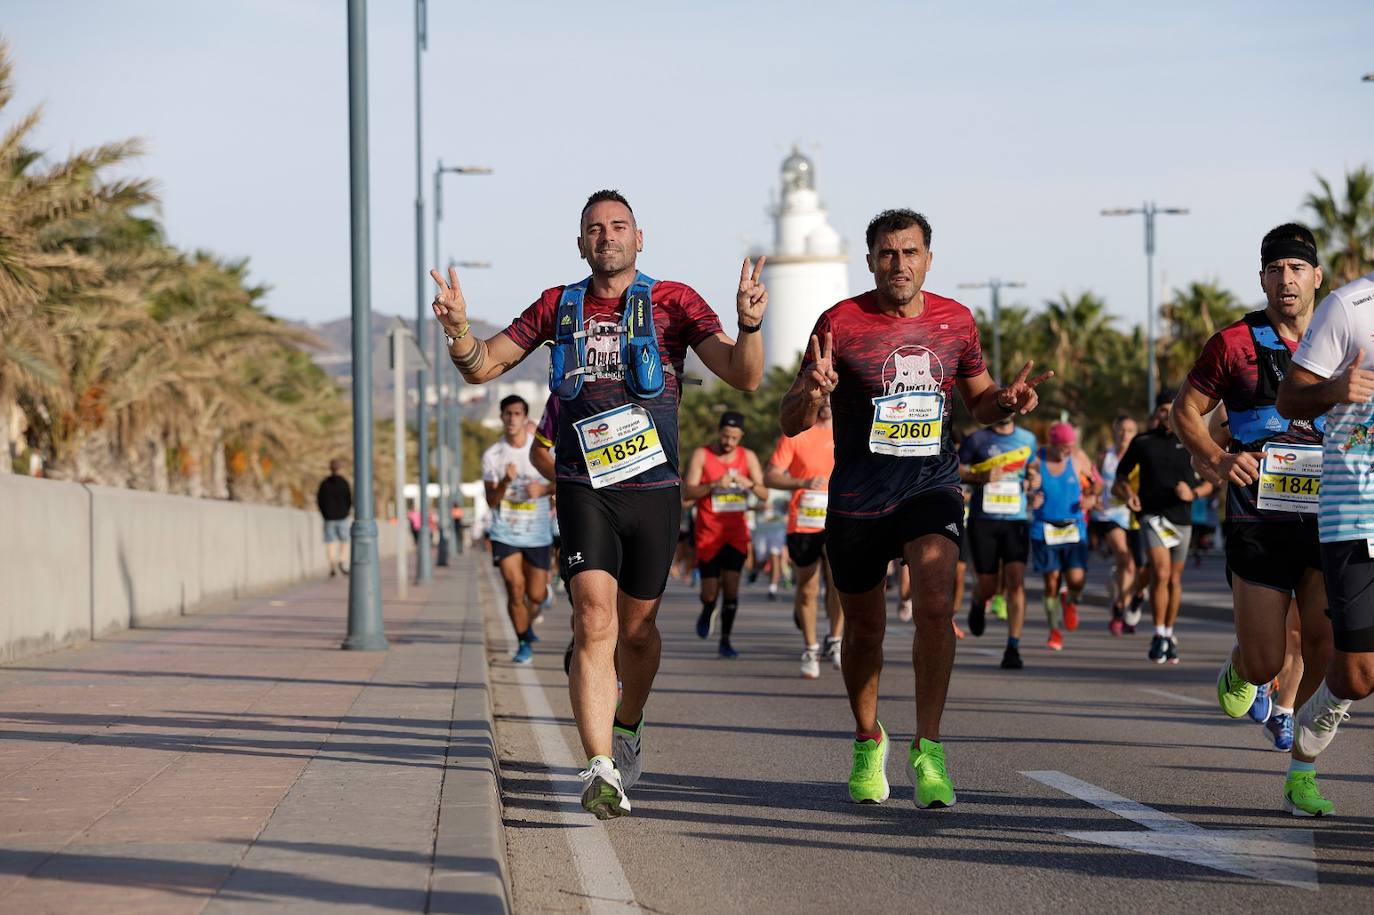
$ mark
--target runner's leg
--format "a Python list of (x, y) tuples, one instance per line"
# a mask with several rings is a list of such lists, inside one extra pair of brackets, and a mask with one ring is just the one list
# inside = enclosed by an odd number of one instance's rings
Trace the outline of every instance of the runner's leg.
[[(1321, 570), (1308, 569), (1300, 580), (1297, 592), (1297, 606), (1301, 629), (1301, 678), (1293, 677), (1296, 694), (1288, 697), (1292, 701), (1282, 704), (1297, 708), (1306, 703), (1319, 687), (1333, 658), (1334, 646), (1331, 620), (1327, 613), (1328, 602), (1325, 584)], [(1281, 682), (1281, 692), (1287, 696), (1287, 692)]]
[(886, 588), (884, 582), (880, 582), (868, 591), (857, 594), (843, 593), (839, 595), (845, 620), (842, 651), (844, 661), (842, 674), (858, 734), (872, 734), (878, 732), (877, 709), (879, 680), (883, 664), (883, 645), (886, 622)]
[[(1283, 709), (1290, 713), (1298, 704), (1297, 697), (1300, 691), (1301, 682), (1306, 676), (1306, 668), (1302, 655), (1302, 631), (1301, 616), (1294, 602), (1289, 609), (1286, 620), (1286, 650), (1284, 664), (1279, 674), (1279, 686), (1274, 695), (1276, 710)], [(1313, 692), (1321, 680), (1317, 680), (1312, 687)], [(1304, 700), (1310, 697), (1310, 692), (1304, 696)]]
[(1256, 686), (1268, 683), (1278, 674), (1284, 663), (1287, 634), (1286, 620), (1291, 600), (1290, 595), (1277, 590), (1252, 583), (1233, 575), (1232, 582), (1235, 629), (1237, 644), (1230, 655), (1236, 672), (1244, 680)]
[(841, 639), (844, 631), (844, 616), (837, 589), (834, 586), (828, 558), (823, 558), (822, 563), (825, 585), (825, 600), (827, 616), (829, 627), (829, 639)]
[(618, 642), (616, 652), (617, 668), (621, 684), (620, 707), (613, 713), (623, 724), (634, 726), (640, 720), (660, 664), (661, 654), (661, 637), (656, 625), (656, 617), (662, 599), (645, 600), (633, 597), (622, 591), (618, 593)]
[(795, 573), (797, 582), (795, 592), (794, 601), (798, 616), (801, 621), (801, 626), (805, 649), (817, 644), (817, 601), (820, 583), (820, 561), (805, 566), (796, 566)]
[(913, 595), (913, 617), (916, 627), (912, 653), (916, 684), (917, 737), (938, 742), (942, 715), (946, 701), (955, 653), (955, 637), (950, 622), (953, 615), (953, 578), (959, 550), (957, 543), (940, 534), (930, 534), (905, 544), (904, 553), (909, 567), (915, 569)]
[(610, 757), (612, 753), (612, 729), (616, 706), (616, 649), (618, 621), (616, 580), (608, 572), (594, 569), (578, 573), (571, 578), (570, 587), (574, 608), (574, 654), (569, 676), (569, 685), (574, 715), (585, 754), (589, 759), (596, 756)]
[(521, 552), (517, 551), (502, 558), (499, 566), (506, 591), (509, 618), (518, 637), (523, 638), (528, 631), (530, 623), (529, 611), (526, 603), (524, 571), (524, 560)]
[[(1024, 578), (1026, 566), (1025, 562), (1009, 562), (1002, 565), (1001, 578), (1003, 592), (1008, 604), (1008, 636), (1019, 640), (1023, 631), (1026, 609), (1026, 595)], [(997, 588), (997, 576), (987, 576), (993, 589)]]

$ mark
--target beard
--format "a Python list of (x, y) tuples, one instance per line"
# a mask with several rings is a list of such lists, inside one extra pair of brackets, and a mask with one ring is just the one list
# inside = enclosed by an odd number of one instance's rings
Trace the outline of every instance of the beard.
[(590, 266), (597, 272), (603, 274), (612, 274), (621, 272), (631, 267), (635, 261), (634, 253), (620, 247), (608, 247), (597, 250), (589, 260)]

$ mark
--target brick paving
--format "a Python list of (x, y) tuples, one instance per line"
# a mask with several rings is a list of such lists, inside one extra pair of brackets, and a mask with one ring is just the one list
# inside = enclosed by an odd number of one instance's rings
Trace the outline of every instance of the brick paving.
[[(492, 784), (478, 588), (471, 556), (400, 601), (384, 579), (388, 652), (340, 651), (346, 621), (347, 581), (339, 579), (309, 583), (220, 612), (190, 616), (0, 668), (0, 910), (19, 912), (149, 912), (502, 910), (504, 854), (446, 855), (443, 836), (489, 832), (494, 810), (483, 806), (483, 786)], [(453, 790), (465, 793), (452, 816), (486, 818), (471, 829), (461, 822), (439, 823), (439, 811)]]

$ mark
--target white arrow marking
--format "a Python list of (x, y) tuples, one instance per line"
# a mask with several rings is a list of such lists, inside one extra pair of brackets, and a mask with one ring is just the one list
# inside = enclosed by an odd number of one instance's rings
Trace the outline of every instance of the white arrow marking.
[(1319, 890), (1312, 831), (1303, 829), (1231, 830), (1209, 830), (1057, 771), (1028, 771), (1020, 774), (1145, 827), (1149, 831), (1083, 831), (1062, 833), (1068, 837), (1172, 859), (1237, 875), (1312, 891)]

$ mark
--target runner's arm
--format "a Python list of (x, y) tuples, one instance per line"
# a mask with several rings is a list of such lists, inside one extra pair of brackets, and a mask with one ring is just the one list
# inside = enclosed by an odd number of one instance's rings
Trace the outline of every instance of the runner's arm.
[(806, 488), (807, 480), (799, 479), (791, 476), (785, 469), (769, 464), (764, 474), (764, 484), (770, 488), (788, 490), (794, 490)]
[(744, 391), (755, 392), (761, 383), (764, 365), (763, 347), (760, 332), (742, 333), (738, 342), (723, 333), (718, 333), (699, 342), (694, 349), (708, 369), (732, 387)]
[(503, 330), (485, 341), (470, 335), (453, 341), (448, 350), (451, 359), (466, 381), (475, 384), (485, 383), (498, 377), (521, 363), (532, 350), (521, 349)]
[(1220, 400), (1208, 396), (1194, 387), (1189, 380), (1185, 380), (1182, 384), (1173, 406), (1171, 421), (1180, 440), (1193, 456), (1212, 473), (1219, 473), (1218, 467), (1227, 455), (1213, 440), (1205, 417), (1215, 409)]
[[(1029, 382), (1025, 378), (1031, 366), (1029, 362), (1014, 383), (1005, 387), (999, 387), (985, 369), (975, 376), (955, 378), (961, 397), (976, 421), (984, 425), (991, 425), (1015, 414), (1025, 414), (1031, 412), (1039, 401), (1033, 387), (1054, 373), (1047, 373)], [(1013, 402), (1011, 408), (1003, 405), (1009, 398)]]
[(552, 484), (555, 480), (555, 459), (550, 446), (544, 444), (542, 440), (536, 440), (530, 451), (530, 462), (541, 475)]
[(1282, 416), (1291, 419), (1312, 420), (1324, 414), (1342, 401), (1335, 383), (1343, 377), (1339, 374), (1333, 378), (1325, 378), (1294, 363), (1279, 388), (1276, 407)]
[(746, 456), (753, 493), (758, 499), (766, 501), (768, 497), (768, 488), (765, 484), (763, 471), (760, 463), (756, 455), (751, 450)]
[(687, 472), (684, 477), (681, 492), (684, 502), (699, 499), (707, 496), (712, 492), (712, 487), (708, 485), (702, 485), (701, 480), (704, 468), (704, 449), (698, 448), (693, 453), (688, 466)]
[(485, 493), (488, 506), (493, 509), (498, 507), (503, 497), (507, 481), (503, 476), (500, 481), (494, 482), (484, 480)]
[(1136, 495), (1130, 486), (1129, 479), (1131, 473), (1139, 464), (1139, 452), (1137, 446), (1138, 439), (1132, 442), (1118, 464), (1114, 483), (1111, 492), (1122, 503), (1131, 506)]

